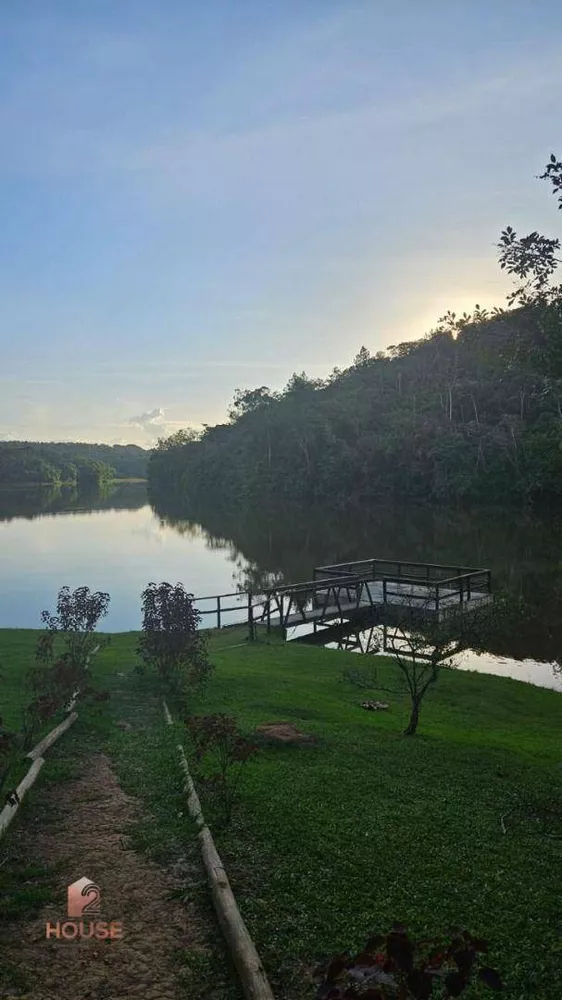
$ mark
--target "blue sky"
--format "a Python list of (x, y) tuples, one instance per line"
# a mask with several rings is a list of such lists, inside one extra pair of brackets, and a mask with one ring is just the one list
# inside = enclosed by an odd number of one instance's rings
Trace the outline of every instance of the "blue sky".
[(282, 386), (296, 369), (318, 376), (349, 363), (363, 343), (372, 350), (425, 334), (442, 312), (502, 303), (511, 285), (496, 265), (494, 244), (504, 225), (556, 235), (559, 218), (545, 185), (534, 179), (553, 150), (561, 156), (562, 10), (557, 2), (453, 0), (275, 0), (161, 1), (21, 0), (3, 9), (0, 39), (1, 208), (0, 245), (0, 437), (152, 443), (158, 433), (223, 420), (235, 388), (259, 385)]

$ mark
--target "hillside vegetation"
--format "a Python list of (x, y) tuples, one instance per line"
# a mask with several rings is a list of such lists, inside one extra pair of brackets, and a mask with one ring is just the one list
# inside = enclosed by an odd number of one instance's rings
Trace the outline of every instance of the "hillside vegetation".
[(486, 500), (531, 499), (562, 494), (562, 300), (545, 306), (531, 305), (490, 317), (479, 311), (467, 321), (449, 316), (436, 331), (418, 341), (401, 344), (371, 357), (363, 348), (352, 365), (323, 382), (295, 374), (283, 392), (275, 394), (264, 387), (237, 394), (229, 423), (208, 428), (199, 439), (185, 431), (160, 443), (149, 462), (149, 477), (154, 489), (172, 489), (194, 497), (250, 498), (269, 493), (292, 498), (331, 497), (334, 502), (374, 496), (415, 500)]
[[(373, 358), (364, 346), (348, 369), (335, 369), (327, 380), (312, 380), (303, 373), (293, 375), (283, 392), (273, 392), (266, 386), (236, 392), (227, 423), (205, 429), (202, 435), (186, 430), (160, 442), (149, 463), (149, 477), (155, 493), (173, 490), (191, 498), (226, 498), (237, 501), (272, 494), (284, 498), (331, 498), (334, 504), (369, 497), (449, 501), (530, 501), (562, 494), (562, 288), (550, 282), (559, 262), (560, 239), (548, 239), (535, 232), (523, 237), (507, 226), (498, 244), (500, 266), (516, 277), (518, 285), (508, 299), (510, 309), (495, 309), (492, 314), (476, 306), (473, 315), (447, 313), (427, 336), (380, 351)], [(553, 154), (541, 178), (549, 182), (562, 208), (562, 163)]]
[(112, 478), (145, 478), (149, 452), (137, 445), (115, 445), (79, 443), (50, 443), (19, 441), (2, 441), (0, 445), (0, 485), (40, 485), (70, 483), (84, 486), (97, 485)]

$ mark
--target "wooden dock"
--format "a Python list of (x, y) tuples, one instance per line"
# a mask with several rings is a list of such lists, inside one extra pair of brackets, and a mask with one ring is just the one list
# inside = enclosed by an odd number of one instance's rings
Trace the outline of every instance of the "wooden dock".
[[(256, 625), (281, 629), (285, 638), (288, 630), (304, 625), (312, 625), (313, 629), (338, 622), (359, 622), (381, 617), (382, 612), (388, 621), (403, 621), (409, 618), (443, 621), (452, 614), (471, 612), (492, 600), (491, 574), (488, 569), (372, 559), (319, 567), (314, 570), (313, 580), (270, 588), (261, 594), (245, 592), (194, 599), (202, 615), (216, 615), (218, 628), (226, 624), (225, 615), (237, 612), (238, 623), (246, 619), (252, 635)], [(236, 597), (238, 602), (229, 607), (220, 601)], [(203, 601), (213, 601), (213, 608), (206, 610), (202, 609)]]

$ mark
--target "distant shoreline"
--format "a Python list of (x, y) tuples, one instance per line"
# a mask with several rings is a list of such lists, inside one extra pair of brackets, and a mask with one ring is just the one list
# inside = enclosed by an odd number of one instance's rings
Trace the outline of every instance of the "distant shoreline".
[[(72, 482), (29, 482), (27, 483), (12, 483), (8, 484), (0, 483), (0, 490), (18, 490), (29, 489), (52, 488), (76, 488), (76, 483)], [(145, 478), (130, 477), (132, 478), (117, 478), (105, 481), (104, 485), (122, 484), (126, 483), (131, 484), (147, 483), (149, 479)]]

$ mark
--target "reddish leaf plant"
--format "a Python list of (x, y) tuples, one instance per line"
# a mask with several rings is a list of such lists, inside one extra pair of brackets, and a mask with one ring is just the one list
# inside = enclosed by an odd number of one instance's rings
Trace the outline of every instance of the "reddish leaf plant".
[(468, 931), (454, 930), (448, 940), (430, 939), (415, 941), (410, 938), (404, 925), (395, 923), (387, 935), (373, 935), (359, 953), (353, 956), (346, 953), (335, 956), (315, 970), (314, 977), (319, 983), (316, 995), (317, 1000), (391, 1000), (428, 1000), (432, 998), (443, 1000), (460, 996), (475, 978), (493, 990), (502, 991), (503, 985), (497, 970), (480, 964), (480, 956), (488, 951), (487, 942), (472, 936)]
[(196, 765), (201, 765), (204, 760), (211, 765), (213, 772), (211, 779), (214, 783), (222, 809), (222, 820), (227, 824), (230, 820), (246, 762), (257, 752), (257, 747), (245, 738), (239, 730), (235, 718), (223, 714), (196, 717), (188, 717), (185, 722), (191, 741), (193, 759)]

